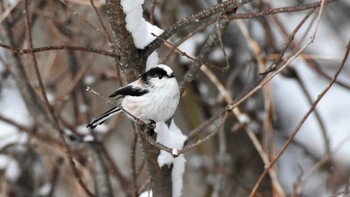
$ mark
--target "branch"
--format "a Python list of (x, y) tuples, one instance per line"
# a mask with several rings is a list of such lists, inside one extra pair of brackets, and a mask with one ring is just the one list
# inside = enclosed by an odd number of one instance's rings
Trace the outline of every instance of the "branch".
[[(275, 15), (281, 13), (294, 12), (306, 10), (319, 7), (321, 6), (322, 1), (318, 1), (318, 2), (308, 4), (304, 4), (297, 6), (284, 7), (278, 8), (268, 9), (261, 11), (239, 14), (235, 14), (231, 16), (230, 17), (231, 21), (233, 19), (248, 19), (252, 18), (265, 16), (270, 15)], [(324, 5), (337, 1), (338, 0), (325, 0), (324, 3)]]
[[(213, 32), (206, 41), (204, 45), (201, 49), (197, 57), (197, 59), (202, 60), (210, 54), (208, 53), (212, 50), (212, 46), (216, 44), (219, 40), (218, 38), (222, 36), (228, 26), (230, 22), (230, 20), (228, 20), (228, 16), (224, 13), (221, 17), (223, 18), (218, 22), (218, 26), (217, 31), (215, 28)], [(203, 64), (196, 62), (194, 63), (193, 63), (189, 70), (186, 72), (182, 82), (180, 84), (180, 90), (181, 94), (183, 93), (187, 84), (194, 80), (195, 76)]]
[[(144, 72), (145, 68), (145, 64), (148, 56), (140, 56), (141, 51), (136, 48), (134, 44), (133, 39), (130, 33), (126, 28), (125, 13), (123, 12), (120, 0), (107, 0), (106, 3), (109, 20), (113, 35), (114, 35), (114, 43), (119, 54), (121, 58), (115, 58), (116, 61), (119, 61), (121, 68), (124, 72), (126, 80), (129, 82), (135, 80), (139, 74)], [(152, 190), (155, 197), (160, 196), (171, 196), (172, 192), (171, 173), (172, 168), (169, 168), (166, 166), (159, 168), (157, 160), (160, 150), (152, 145), (141, 135), (142, 150), (144, 154), (146, 165), (150, 175), (152, 183)], [(141, 133), (143, 131), (137, 131)]]
[(139, 51), (135, 46), (130, 32), (126, 28), (126, 23), (125, 18), (126, 16), (122, 8), (120, 0), (107, 0), (106, 3), (107, 13), (109, 18), (109, 22), (111, 27), (114, 38), (114, 42), (117, 51), (120, 57), (115, 60), (120, 62), (121, 69), (125, 72), (125, 76), (128, 81), (132, 81), (136, 79), (138, 75), (144, 71), (145, 66), (146, 58), (140, 58)]
[(147, 46), (143, 51), (143, 55), (147, 57), (155, 50), (160, 47), (162, 43), (173, 35), (179, 30), (191, 24), (197, 23), (202, 20), (216, 14), (234, 9), (235, 8), (244, 4), (246, 4), (252, 1), (253, 0), (242, 0), (237, 2), (232, 0), (230, 0), (223, 3), (217, 4), (210, 7), (201, 11), (198, 13), (181, 19), (173, 25), (165, 30), (159, 37), (161, 39), (156, 39)]
[[(90, 192), (88, 188), (85, 184), (80, 176), (73, 160), (72, 152), (69, 148), (67, 143), (64, 137), (63, 130), (60, 128), (58, 120), (56, 116), (55, 115), (53, 107), (50, 104), (47, 97), (46, 91), (43, 84), (42, 78), (39, 71), (38, 64), (35, 54), (31, 51), (30, 55), (32, 56), (32, 57), (34, 65), (35, 73), (39, 83), (40, 90), (46, 106), (49, 110), (49, 113), (51, 117), (47, 117), (51, 123), (54, 128), (52, 129), (60, 134), (59, 135), (59, 136), (64, 147), (65, 153), (66, 158), (70, 166), (76, 180), (84, 190), (88, 196), (94, 196), (94, 194)], [(28, 1), (30, 0), (25, 0), (24, 5), (25, 21), (26, 31), (28, 38), (29, 44), (29, 48), (32, 49), (33, 47), (33, 41), (31, 31), (31, 23), (29, 18), (28, 5)], [(19, 65), (22, 69), (25, 72), (23, 68), (22, 65)], [(45, 110), (41, 111), (45, 113)]]
[(284, 152), (296, 135), (304, 123), (308, 118), (310, 114), (314, 111), (316, 107), (319, 102), (329, 90), (332, 87), (343, 68), (348, 57), (350, 49), (350, 42), (349, 40), (347, 47), (345, 55), (341, 64), (331, 81), (327, 87), (321, 92), (308, 111), (301, 120), (295, 128), (287, 141), (278, 153), (270, 163), (268, 166), (266, 166), (264, 171), (259, 178), (252, 191), (250, 195), (250, 196), (254, 196), (262, 181), (268, 172), (273, 166)]
[(158, 156), (160, 152), (159, 148), (153, 144), (150, 143), (155, 140), (153, 138), (149, 140), (145, 139), (148, 137), (151, 138), (146, 132), (141, 130), (136, 126), (137, 130), (137, 132), (141, 134), (140, 137), (141, 141), (142, 149), (143, 150), (147, 168), (149, 172), (151, 181), (151, 190), (152, 190), (155, 197), (159, 196), (164, 197), (171, 197), (172, 193), (172, 181), (171, 177), (172, 167), (168, 167), (168, 165), (164, 165), (164, 166), (160, 168), (157, 161)]
[(47, 46), (29, 49), (23, 49), (14, 47), (1, 43), (0, 42), (0, 47), (11, 51), (20, 55), (33, 53), (37, 53), (54, 50), (71, 50), (76, 51), (89, 52), (98, 54), (108, 56), (115, 58), (119, 58), (119, 55), (103, 50), (99, 49), (89, 48), (81, 46), (73, 46), (69, 45), (57, 46)]

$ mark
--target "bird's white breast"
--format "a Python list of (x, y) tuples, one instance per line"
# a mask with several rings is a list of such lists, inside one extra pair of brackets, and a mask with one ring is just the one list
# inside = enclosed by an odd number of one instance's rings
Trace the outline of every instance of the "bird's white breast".
[(172, 117), (178, 105), (180, 96), (179, 87), (177, 82), (175, 78), (169, 78), (159, 83), (155, 83), (151, 88), (150, 86), (149, 92), (141, 96), (127, 96), (123, 99), (122, 104), (123, 108), (136, 117), (142, 120), (148, 122), (150, 119), (156, 122), (160, 122), (165, 121)]

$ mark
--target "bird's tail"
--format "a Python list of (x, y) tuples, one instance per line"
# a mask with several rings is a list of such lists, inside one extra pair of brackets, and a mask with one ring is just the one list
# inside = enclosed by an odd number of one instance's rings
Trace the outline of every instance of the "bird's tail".
[(105, 120), (109, 118), (114, 115), (119, 114), (117, 113), (121, 112), (120, 108), (119, 107), (115, 107), (102, 114), (97, 118), (89, 124), (88, 123), (87, 128), (89, 128), (93, 129), (99, 125), (103, 124)]

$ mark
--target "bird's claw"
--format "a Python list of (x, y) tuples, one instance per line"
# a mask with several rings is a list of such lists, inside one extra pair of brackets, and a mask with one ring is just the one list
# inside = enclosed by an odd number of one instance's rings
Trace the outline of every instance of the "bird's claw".
[(151, 119), (150, 123), (147, 124), (149, 125), (147, 125), (149, 129), (154, 130), (156, 127), (156, 122), (152, 120)]

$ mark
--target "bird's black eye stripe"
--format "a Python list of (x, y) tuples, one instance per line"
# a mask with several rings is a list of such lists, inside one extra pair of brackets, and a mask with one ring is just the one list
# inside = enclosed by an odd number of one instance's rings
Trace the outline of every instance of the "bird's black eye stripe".
[(167, 72), (163, 69), (158, 67), (153, 67), (155, 68), (152, 68), (144, 74), (151, 76), (149, 77), (158, 77), (163, 76), (161, 77), (166, 76), (167, 76)]
[(141, 80), (146, 84), (149, 85), (151, 80), (151, 79), (155, 79), (158, 78), (160, 80), (164, 78), (162, 77), (170, 78), (174, 78), (175, 76), (174, 72), (171, 71), (169, 74), (164, 68), (158, 67), (154, 67), (150, 69), (141, 76)]
[(171, 78), (175, 76), (173, 72), (169, 77), (168, 74), (163, 68), (155, 67), (153, 68), (152, 68), (143, 74), (142, 77), (143, 81), (147, 83), (150, 78), (156, 78), (163, 79), (161, 78), (166, 77)]

